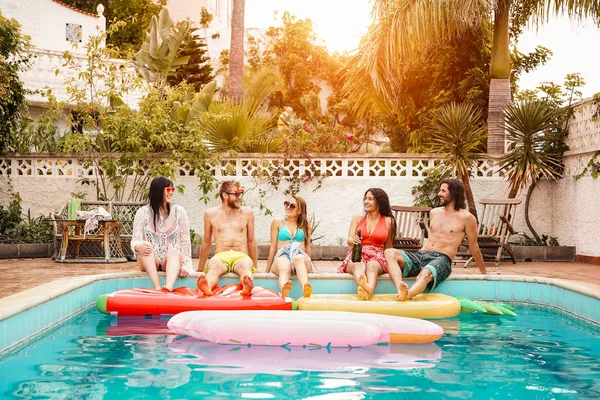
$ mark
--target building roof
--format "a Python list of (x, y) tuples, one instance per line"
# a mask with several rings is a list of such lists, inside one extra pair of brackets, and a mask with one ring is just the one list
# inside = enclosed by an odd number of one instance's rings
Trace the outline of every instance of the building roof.
[(87, 12), (84, 11), (77, 8), (64, 3), (58, 0), (51, 0), (56, 3), (79, 13), (97, 18), (99, 18), (99, 15)]

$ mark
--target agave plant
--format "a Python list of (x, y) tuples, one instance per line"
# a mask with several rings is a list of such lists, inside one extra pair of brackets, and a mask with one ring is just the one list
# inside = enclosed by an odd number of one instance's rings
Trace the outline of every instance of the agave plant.
[(529, 220), (529, 206), (531, 194), (539, 181), (543, 177), (554, 180), (560, 178), (560, 160), (558, 154), (549, 150), (548, 142), (555, 140), (552, 130), (556, 121), (557, 109), (547, 102), (538, 100), (530, 100), (513, 104), (504, 111), (507, 132), (508, 152), (500, 159), (501, 169), (505, 171), (505, 176), (510, 183), (510, 189), (509, 198), (513, 198), (531, 181), (526, 197), (525, 206), (525, 217), (527, 225), (538, 242), (540, 242), (540, 238)]
[(189, 102), (174, 101), (172, 105), (171, 118), (177, 121), (183, 125), (188, 125), (193, 121), (197, 119), (201, 113), (208, 112), (209, 109), (214, 97), (216, 89), (216, 81), (208, 82), (198, 93), (189, 94), (194, 98)]
[(471, 104), (457, 103), (451, 103), (434, 111), (432, 115), (432, 121), (428, 129), (430, 136), (430, 148), (433, 152), (446, 154), (443, 164), (451, 170), (453, 174), (461, 180), (465, 189), (469, 210), (477, 219), (477, 211), (470, 183), (471, 170), (476, 167), (478, 160), (485, 157), (485, 153), (480, 150), (486, 138), (486, 127), (482, 120), (482, 112)]

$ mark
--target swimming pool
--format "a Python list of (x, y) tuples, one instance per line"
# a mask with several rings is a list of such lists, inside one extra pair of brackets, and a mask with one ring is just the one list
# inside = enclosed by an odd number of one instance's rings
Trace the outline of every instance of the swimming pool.
[(215, 345), (165, 333), (166, 318), (118, 318), (99, 314), (92, 308), (76, 315), (0, 361), (0, 393), (9, 398), (130, 398), (332, 398), (336, 399), (389, 398), (431, 399), (454, 398), (516, 398), (596, 399), (600, 397), (600, 331), (598, 327), (564, 314), (534, 306), (520, 306), (517, 319), (482, 315), (467, 315), (438, 321), (448, 333), (434, 344), (378, 346), (349, 349), (258, 347)]
[[(306, 360), (308, 364), (322, 365), (322, 359), (314, 360), (315, 350), (304, 355), (262, 353), (244, 348), (228, 349), (224, 354), (243, 352), (253, 368), (256, 364), (252, 360), (261, 359), (276, 366), (274, 371), (247, 372), (256, 377), (251, 379), (240, 373), (245, 365), (207, 365), (192, 362), (202, 355), (225, 352), (165, 335), (114, 337), (104, 335), (102, 331), (120, 329), (118, 320), (87, 310), (99, 295), (120, 289), (150, 286), (147, 277), (134, 273), (118, 273), (56, 281), (37, 288), (24, 297), (12, 296), (7, 308), (6, 297), (0, 311), (0, 378), (2, 392), (11, 397), (36, 397), (34, 391), (57, 391), (52, 397), (103, 398), (102, 392), (119, 393), (137, 385), (152, 387), (159, 397), (216, 396), (237, 392), (241, 398), (279, 398), (284, 387), (289, 391), (284, 397), (304, 397), (304, 391), (325, 390), (318, 393), (338, 398), (403, 397), (460, 397), (476, 390), (463, 388), (463, 382), (473, 381), (476, 386), (491, 384), (505, 387), (507, 382), (524, 381), (523, 376), (534, 380), (527, 386), (519, 386), (520, 395), (527, 393), (528, 398), (579, 398), (598, 393), (598, 370), (585, 366), (589, 358), (597, 359), (600, 300), (598, 294), (569, 282), (546, 278), (507, 276), (482, 277), (470, 275), (456, 275), (441, 284), (436, 291), (455, 296), (550, 305), (561, 312), (560, 317), (545, 309), (542, 316), (520, 310), (516, 326), (508, 319), (485, 316), (467, 316), (443, 322), (447, 334), (432, 347), (376, 348), (344, 353), (337, 351), (330, 354), (351, 370), (306, 371), (306, 364), (298, 368), (301, 372), (292, 379), (289, 371), (281, 371), (280, 364), (289, 364), (289, 360)], [(351, 293), (357, 289), (352, 278), (337, 274), (322, 274), (310, 279), (316, 293)], [(540, 370), (510, 378), (496, 373), (506, 370), (532, 370), (531, 364), (521, 364), (524, 355), (540, 358)], [(184, 385), (170, 388), (182, 373), (193, 383), (208, 384), (208, 393)], [(277, 284), (268, 274), (256, 274), (256, 284), (274, 289)], [(123, 352), (131, 352), (126, 358), (147, 363), (149, 368), (115, 362)], [(383, 278), (375, 293), (393, 293), (392, 282)], [(76, 354), (88, 354), (91, 349), (98, 354), (99, 360), (79, 359)], [(504, 392), (492, 393), (489, 388), (482, 392), (495, 398), (516, 397)], [(510, 353), (518, 347), (517, 358), (500, 360), (505, 352)], [(432, 381), (429, 391), (422, 391), (421, 380)], [(178, 285), (194, 286), (194, 279), (179, 280)], [(548, 353), (526, 352), (547, 346)], [(574, 353), (581, 368), (569, 364)], [(576, 333), (554, 327), (574, 326)], [(234, 275), (225, 278), (222, 283), (235, 283)], [(409, 369), (398, 368), (388, 362), (409, 365)], [(94, 369), (86, 382), (80, 375), (89, 373), (89, 368)], [(553, 368), (555, 359), (561, 369), (567, 363), (567, 370)], [(73, 317), (77, 323), (62, 324)], [(485, 379), (478, 375), (484, 366)], [(581, 317), (572, 320), (566, 313)], [(463, 357), (470, 360), (468, 364), (462, 365)], [(454, 335), (458, 321), (460, 334)], [(442, 377), (429, 379), (440, 372)], [(157, 354), (149, 353), (150, 349), (157, 349)], [(575, 338), (563, 341), (562, 336)], [(331, 356), (321, 351), (322, 357)]]

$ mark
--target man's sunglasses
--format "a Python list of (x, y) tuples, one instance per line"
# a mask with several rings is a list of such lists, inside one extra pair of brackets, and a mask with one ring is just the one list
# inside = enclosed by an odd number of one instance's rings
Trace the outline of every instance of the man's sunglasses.
[(165, 190), (168, 193), (172, 193), (170, 194), (174, 193), (175, 189), (174, 187), (166, 187)]
[(297, 205), (288, 201), (285, 201), (284, 203), (284, 207), (289, 209), (292, 210), (296, 209)]
[(240, 198), (244, 194), (244, 190), (237, 190), (234, 192), (226, 192), (226, 194), (231, 195), (235, 195), (236, 198)]

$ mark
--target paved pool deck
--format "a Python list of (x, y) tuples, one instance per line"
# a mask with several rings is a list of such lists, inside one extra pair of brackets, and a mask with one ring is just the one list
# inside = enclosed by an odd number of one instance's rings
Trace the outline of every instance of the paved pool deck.
[[(82, 263), (57, 263), (50, 259), (8, 259), (0, 261), (0, 298), (11, 296), (50, 282), (60, 279), (119, 272), (139, 272), (136, 263), (132, 262), (115, 264)], [(515, 264), (503, 262), (498, 268), (491, 264), (486, 264), (489, 272), (498, 272), (502, 275), (510, 275), (560, 279), (573, 283), (582, 288), (600, 294), (600, 265), (563, 262), (524, 262)], [(314, 261), (320, 273), (333, 273), (337, 271), (340, 261)], [(459, 265), (454, 267), (453, 274), (468, 275), (479, 274), (479, 270), (475, 267), (464, 268)], [(264, 271), (266, 264), (266, 260), (259, 260), (259, 270)], [(195, 266), (198, 260), (193, 260)]]

